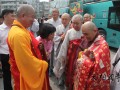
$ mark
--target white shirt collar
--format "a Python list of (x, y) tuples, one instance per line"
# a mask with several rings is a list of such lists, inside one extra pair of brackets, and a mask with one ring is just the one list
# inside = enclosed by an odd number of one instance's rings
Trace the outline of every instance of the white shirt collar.
[(53, 17), (52, 20), (55, 22), (60, 21), (59, 20), (59, 16), (56, 21), (54, 21)]
[(3, 22), (4, 23), (0, 25), (1, 27), (0, 31), (1, 30), (4, 30), (10, 28)]

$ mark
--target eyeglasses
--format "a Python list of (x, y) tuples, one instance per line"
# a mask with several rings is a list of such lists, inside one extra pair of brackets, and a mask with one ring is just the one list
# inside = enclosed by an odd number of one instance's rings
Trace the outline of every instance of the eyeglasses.
[(72, 22), (72, 24), (77, 25), (81, 24), (78, 22)]

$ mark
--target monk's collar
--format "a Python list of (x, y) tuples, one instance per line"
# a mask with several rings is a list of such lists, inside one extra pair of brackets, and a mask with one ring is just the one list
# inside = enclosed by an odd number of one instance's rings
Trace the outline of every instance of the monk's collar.
[(15, 20), (14, 21), (12, 25), (13, 26), (17, 26), (21, 28), (25, 28), (19, 21)]
[(12, 25), (12, 26), (16, 26), (20, 28), (22, 28), (22, 30), (23, 30), (27, 33), (29, 33), (29, 29), (28, 31), (19, 21), (16, 20), (15, 19)]
[(65, 26), (63, 24), (64, 28), (66, 28), (70, 25), (69, 24)]
[(54, 19), (53, 17), (53, 21), (55, 22), (58, 21), (59, 18)]

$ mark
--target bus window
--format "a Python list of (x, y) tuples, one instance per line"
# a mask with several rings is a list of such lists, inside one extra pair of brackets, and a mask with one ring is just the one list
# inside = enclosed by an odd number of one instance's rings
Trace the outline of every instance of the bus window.
[(120, 31), (120, 7), (111, 7), (109, 8), (108, 21), (108, 28), (114, 29)]

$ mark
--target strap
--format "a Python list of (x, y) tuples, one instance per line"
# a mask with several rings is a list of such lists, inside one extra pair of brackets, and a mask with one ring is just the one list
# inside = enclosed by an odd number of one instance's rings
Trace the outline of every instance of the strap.
[(42, 57), (42, 59), (47, 61), (47, 56), (45, 51), (44, 46), (41, 42), (38, 46), (39, 49), (41, 53)]
[(119, 59), (115, 61), (112, 65), (115, 67), (116, 65), (120, 60), (120, 57)]

